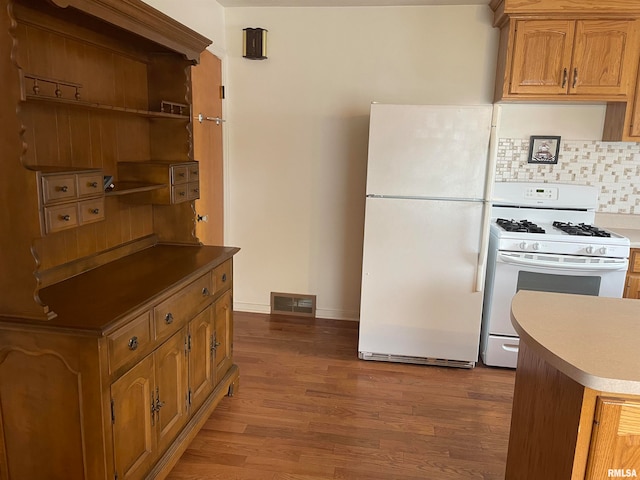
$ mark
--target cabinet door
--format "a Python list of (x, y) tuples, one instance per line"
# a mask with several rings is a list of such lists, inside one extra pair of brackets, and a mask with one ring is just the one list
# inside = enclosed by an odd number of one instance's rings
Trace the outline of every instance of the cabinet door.
[(637, 475), (640, 464), (640, 402), (621, 399), (600, 397), (597, 402), (592, 441), (590, 448), (586, 480), (598, 480), (611, 477), (611, 470), (626, 474), (614, 476), (624, 476), (629, 477), (634, 470)]
[(155, 419), (152, 408), (155, 401), (154, 366), (153, 355), (149, 355), (122, 377), (112, 384), (111, 389), (114, 452), (116, 473), (121, 480), (135, 480), (143, 478), (154, 461), (156, 450)]
[(186, 348), (185, 344), (186, 338), (186, 327), (173, 336), (154, 352), (156, 373), (156, 426), (158, 438), (158, 449), (161, 454), (175, 438), (187, 421), (188, 417), (187, 399), (188, 385), (188, 378)]
[(222, 379), (232, 364), (233, 328), (233, 313), (232, 292), (230, 289), (215, 302), (215, 367), (216, 383)]
[(569, 94), (625, 95), (631, 92), (632, 84), (637, 63), (637, 48), (635, 44), (636, 22), (624, 20), (587, 20), (577, 21), (574, 45), (574, 58), (572, 70), (570, 74), (570, 85)]
[(575, 21), (563, 20), (525, 20), (516, 22), (512, 55), (510, 93), (521, 94), (566, 94), (569, 83), (573, 38), (575, 31)]
[(189, 325), (190, 344), (189, 359), (189, 387), (191, 395), (191, 407), (192, 411), (196, 411), (213, 390), (214, 384), (212, 357), (213, 323), (213, 314), (212, 307), (209, 307), (192, 319)]
[(626, 283), (623, 297), (626, 298), (636, 299), (640, 299), (640, 274), (630, 274), (628, 273), (626, 277)]

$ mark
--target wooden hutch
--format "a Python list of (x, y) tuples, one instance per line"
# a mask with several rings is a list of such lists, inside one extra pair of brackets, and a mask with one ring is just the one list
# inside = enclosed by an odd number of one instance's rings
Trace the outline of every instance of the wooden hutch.
[[(199, 197), (198, 160), (193, 158), (191, 92), (191, 72), (210, 41), (138, 0), (0, 0), (0, 83), (3, 91), (0, 106), (0, 219), (4, 228), (0, 229), (0, 480), (88, 479), (163, 479), (220, 400), (237, 386), (239, 375), (232, 358), (232, 260), (238, 248), (203, 246), (196, 237), (194, 201)], [(106, 177), (112, 177), (113, 188), (104, 189)]]

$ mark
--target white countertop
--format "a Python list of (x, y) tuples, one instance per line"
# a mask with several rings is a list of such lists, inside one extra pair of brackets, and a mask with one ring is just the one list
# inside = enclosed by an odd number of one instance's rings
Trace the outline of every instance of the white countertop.
[(640, 300), (620, 299), (521, 290), (515, 296), (512, 303), (512, 322), (522, 341), (539, 356), (555, 368), (584, 386), (602, 392), (640, 395)]
[(629, 238), (631, 248), (640, 248), (640, 215), (633, 214), (619, 214), (597, 213), (594, 222), (596, 226), (607, 229), (625, 237)]

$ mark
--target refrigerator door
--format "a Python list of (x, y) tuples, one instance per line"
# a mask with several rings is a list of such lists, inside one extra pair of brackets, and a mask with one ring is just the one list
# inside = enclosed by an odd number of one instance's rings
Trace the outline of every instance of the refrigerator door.
[(371, 104), (367, 181), (366, 195), (444, 198), (467, 198), (484, 199), (484, 194), (493, 106), (489, 105), (468, 106), (394, 105)]
[[(481, 321), (482, 293), (475, 291), (475, 278), (479, 251), (483, 203), (476, 202), (386, 198), (366, 198), (366, 209), (359, 342), (360, 358), (368, 358), (367, 354), (375, 354), (373, 359), (422, 363), (444, 363), (414, 359), (439, 359), (468, 362), (472, 365), (477, 361)], [(383, 358), (383, 356), (415, 358)]]

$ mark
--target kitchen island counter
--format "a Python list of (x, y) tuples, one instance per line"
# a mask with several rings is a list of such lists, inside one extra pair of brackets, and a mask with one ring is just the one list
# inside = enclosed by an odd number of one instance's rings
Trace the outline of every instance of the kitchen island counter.
[(600, 480), (612, 477), (637, 477), (640, 472), (640, 356), (638, 346), (640, 335), (640, 301), (540, 292), (520, 290), (512, 300), (512, 322), (520, 337), (520, 341), (505, 480)]
[(519, 335), (536, 354), (558, 370), (585, 387), (604, 392), (640, 395), (640, 303), (634, 300), (528, 291), (522, 290), (514, 298), (512, 304), (512, 322)]

